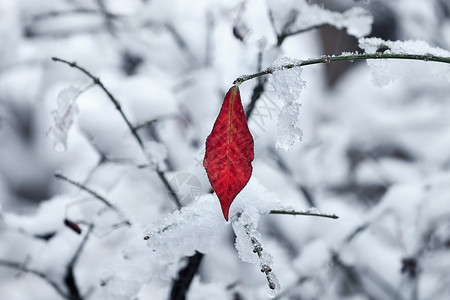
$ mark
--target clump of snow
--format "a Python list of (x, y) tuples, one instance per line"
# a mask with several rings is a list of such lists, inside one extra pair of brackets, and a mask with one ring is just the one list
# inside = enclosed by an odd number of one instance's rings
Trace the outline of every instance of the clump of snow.
[(167, 166), (165, 162), (167, 158), (168, 152), (167, 148), (164, 144), (154, 141), (147, 141), (145, 144), (145, 148), (147, 157), (152, 167), (159, 170), (163, 171), (166, 170)]
[(388, 47), (385, 52), (386, 53), (406, 54), (423, 55), (430, 55), (444, 57), (450, 57), (450, 52), (441, 48), (437, 47), (433, 47), (424, 41), (418, 40), (396, 41), (386, 41), (380, 38), (362, 38), (358, 40), (359, 46), (362, 49), (367, 53), (371, 54), (376, 53), (380, 46), (384, 46)]
[(181, 257), (192, 255), (197, 251), (204, 253), (211, 251), (218, 244), (219, 232), (223, 230), (227, 224), (221, 213), (217, 198), (212, 195), (204, 195), (191, 205), (174, 212), (161, 221), (157, 221), (151, 225), (145, 234), (148, 239), (147, 246), (152, 249), (161, 260), (171, 262), (175, 261)]
[(257, 228), (259, 220), (261, 214), (266, 214), (273, 210), (281, 209), (282, 206), (277, 197), (265, 189), (253, 176), (247, 185), (243, 190), (236, 198), (232, 206), (234, 211), (238, 211), (232, 216), (232, 226), (236, 236), (235, 246), (238, 252), (240, 259), (245, 262), (254, 264), (259, 263), (261, 270), (269, 270), (271, 271), (265, 272), (268, 282), (268, 294), (271, 298), (278, 294), (280, 287), (277, 278), (272, 272), (273, 266), (273, 257), (265, 248), (262, 242), (262, 237)]
[[(297, 2), (295, 7), (296, 13), (295, 21), (288, 31), (289, 32), (295, 32), (305, 30), (319, 26), (326, 25), (330, 25), (340, 29), (345, 28), (348, 34), (359, 38), (370, 34), (373, 21), (373, 16), (366, 10), (360, 7), (354, 7), (342, 13), (328, 10), (316, 4), (310, 4), (305, 0)], [(278, 1), (274, 1), (274, 3), (270, 5), (274, 14), (275, 20), (282, 20), (282, 22), (286, 22), (292, 12), (292, 8), (289, 6), (287, 11)], [(280, 24), (280, 28), (283, 28), (284, 23)]]
[[(227, 227), (227, 223), (224, 219), (220, 208), (220, 204), (216, 196), (210, 195), (204, 195), (192, 204), (170, 214), (165, 219), (154, 222), (145, 233), (148, 247), (152, 249), (160, 259), (172, 262), (183, 256), (193, 255), (195, 251), (206, 253), (214, 249), (223, 230)], [(247, 185), (236, 198), (232, 205), (230, 216), (235, 219), (239, 215), (246, 220), (246, 224), (253, 224), (255, 228), (261, 214), (266, 214), (273, 209), (279, 209), (280, 205), (276, 196), (265, 189), (256, 179), (252, 178)], [(171, 252), (166, 250), (171, 248)]]
[(76, 99), (82, 92), (79, 88), (72, 86), (64, 89), (58, 94), (57, 99), (57, 109), (51, 112), (54, 120), (54, 125), (49, 129), (48, 135), (52, 137), (54, 141), (53, 144), (54, 150), (58, 152), (65, 152), (67, 145), (67, 135), (68, 131), (72, 125), (77, 114), (78, 110), (76, 103)]
[(315, 207), (312, 207), (308, 209), (307, 212), (313, 214), (322, 214), (320, 210), (319, 209)]
[(298, 118), (301, 105), (299, 101), (300, 93), (305, 86), (306, 82), (302, 80), (301, 75), (302, 69), (298, 67), (287, 69), (282, 66), (294, 64), (297, 65), (301, 63), (299, 60), (293, 60), (286, 57), (282, 57), (274, 62), (271, 67), (273, 71), (271, 76), (269, 78), (269, 89), (275, 91), (279, 99), (283, 101), (283, 106), (278, 119), (276, 148), (282, 148), (287, 151), (296, 141), (302, 139), (302, 132), (298, 125)]
[(277, 295), (280, 289), (280, 286), (276, 277), (272, 270), (273, 268), (273, 259), (272, 254), (268, 253), (262, 242), (261, 234), (256, 230), (257, 222), (252, 214), (245, 211), (233, 219), (232, 224), (233, 229), (236, 235), (236, 239), (235, 246), (238, 252), (240, 259), (245, 262), (254, 264), (258, 262), (262, 272), (265, 273), (268, 283), (268, 295), (273, 298)]
[[(450, 79), (450, 66), (447, 64), (414, 60), (385, 60), (378, 59), (376, 60), (367, 60), (367, 63), (372, 70), (372, 79), (375, 84), (379, 86), (384, 86), (392, 82), (398, 78), (403, 78), (407, 80), (416, 80), (420, 79), (442, 77), (443, 73), (447, 79)], [(367, 53), (372, 54), (379, 52), (382, 47), (383, 53), (390, 54), (406, 54), (432, 56), (445, 57), (450, 57), (450, 52), (446, 50), (437, 47), (433, 47), (423, 41), (418, 40), (398, 41), (385, 41), (379, 38), (361, 38), (359, 41), (359, 47)]]
[(253, 252), (254, 248), (252, 241), (252, 238), (255, 238), (261, 241), (261, 237), (260, 233), (254, 230), (251, 226), (252, 230), (246, 227), (249, 225), (245, 223), (251, 222), (249, 216), (244, 212), (241, 217), (231, 223), (236, 236), (235, 246), (238, 252), (239, 258), (244, 262), (254, 264), (258, 262), (258, 256)]
[[(124, 247), (121, 251), (117, 251), (107, 262), (100, 274), (100, 288), (97, 289), (100, 299), (110, 300), (131, 299), (135, 299), (142, 286), (149, 283), (153, 277), (162, 277), (169, 273), (173, 273), (177, 271), (176, 264), (170, 266), (164, 265), (162, 266), (158, 264), (154, 256), (142, 246), (142, 239), (134, 238), (139, 236), (139, 229), (131, 227), (127, 229), (127, 233), (132, 234), (133, 238), (122, 240)], [(164, 270), (165, 267), (170, 270)]]
[(373, 21), (373, 16), (369, 12), (364, 9), (360, 7), (355, 7), (348, 10), (341, 14), (331, 13), (332, 14), (338, 14), (330, 19), (334, 22), (330, 23), (339, 29), (346, 28), (348, 34), (354, 36), (358, 38), (370, 34)]

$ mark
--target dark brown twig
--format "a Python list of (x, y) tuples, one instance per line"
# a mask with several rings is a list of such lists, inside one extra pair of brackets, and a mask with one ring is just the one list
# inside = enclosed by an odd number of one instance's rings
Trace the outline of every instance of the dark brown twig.
[(177, 279), (173, 282), (171, 291), (170, 300), (185, 300), (190, 285), (194, 277), (197, 272), (203, 257), (203, 254), (197, 251), (194, 255), (189, 257), (187, 265), (179, 271)]

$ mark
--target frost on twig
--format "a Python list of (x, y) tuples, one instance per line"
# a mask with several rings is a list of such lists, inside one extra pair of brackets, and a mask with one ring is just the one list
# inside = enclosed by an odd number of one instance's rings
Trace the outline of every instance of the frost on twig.
[(300, 61), (296, 60), (292, 60), (286, 57), (284, 57), (277, 60), (272, 64), (271, 69), (273, 70), (272, 74), (269, 78), (269, 89), (275, 91), (279, 99), (283, 102), (283, 106), (278, 118), (276, 147), (288, 150), (293, 145), (296, 140), (301, 140), (302, 136), (302, 132), (298, 125), (299, 112), (301, 105), (299, 101), (300, 94), (305, 85), (305, 81), (302, 80), (301, 75), (302, 69), (298, 67), (286, 69), (281, 66), (292, 64), (300, 64)]
[(64, 89), (58, 94), (57, 99), (57, 109), (51, 112), (54, 120), (54, 125), (50, 129), (48, 133), (53, 139), (53, 146), (55, 151), (60, 152), (65, 152), (67, 145), (67, 135), (68, 131), (73, 123), (78, 110), (76, 103), (77, 97), (81, 94), (82, 90), (73, 86), (71, 86)]
[(235, 246), (242, 261), (254, 264), (258, 262), (262, 271), (265, 275), (267, 280), (269, 289), (268, 294), (271, 298), (275, 297), (280, 291), (280, 285), (277, 278), (273, 272), (273, 260), (272, 255), (265, 250), (261, 241), (261, 234), (256, 229), (256, 223), (258, 218), (244, 211), (236, 215), (232, 222), (232, 226), (236, 236)]
[[(398, 78), (403, 78), (416, 83), (418, 79), (442, 77), (443, 74), (450, 82), (450, 66), (446, 64), (429, 63), (422, 61), (399, 61), (379, 59), (377, 60), (366, 60), (372, 71), (372, 78), (374, 83), (379, 86), (384, 86), (392, 82)], [(385, 41), (379, 38), (361, 38), (359, 41), (359, 47), (369, 54), (397, 54), (420, 55), (442, 57), (450, 57), (450, 52), (446, 50), (436, 47), (432, 47), (424, 41), (417, 40), (399, 41)]]
[[(181, 210), (173, 212), (164, 218), (152, 223), (146, 231), (143, 238), (147, 241), (147, 246), (153, 250), (160, 260), (172, 262), (182, 257), (192, 255), (197, 251), (203, 253), (208, 253), (217, 247), (221, 233), (227, 228), (227, 223), (223, 217), (221, 210), (219, 201), (215, 195), (208, 194), (201, 196), (190, 205), (182, 207)], [(244, 189), (238, 195), (234, 201), (230, 209), (230, 218), (239, 212), (243, 211), (247, 214), (251, 214), (256, 222), (262, 214), (267, 214), (273, 209), (282, 209), (276, 196), (267, 190), (256, 178), (252, 177)]]

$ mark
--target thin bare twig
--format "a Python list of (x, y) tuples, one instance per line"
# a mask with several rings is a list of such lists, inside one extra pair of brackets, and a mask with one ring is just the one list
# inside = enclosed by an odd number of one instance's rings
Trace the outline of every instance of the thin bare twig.
[[(267, 79), (265, 78), (260, 77), (256, 86), (254, 87), (253, 92), (251, 97), (251, 101), (248, 105), (246, 109), (246, 118), (248, 121), (255, 107), (256, 103), (264, 92)], [(259, 73), (262, 69), (263, 52), (263, 48), (262, 46), (258, 54), (257, 61), (258, 66), (257, 69)]]
[(330, 24), (328, 23), (323, 23), (321, 24), (315, 25), (308, 27), (292, 31), (289, 31), (283, 32), (279, 35), (277, 37), (277, 46), (281, 46), (285, 39), (292, 36), (310, 31), (312, 30), (322, 28), (320, 27), (330, 26)]
[(304, 211), (297, 211), (291, 210), (293, 211), (277, 210), (272, 210), (271, 209), (270, 214), (276, 214), (295, 215), (313, 216), (320, 217), (329, 218), (333, 219), (337, 219), (339, 218), (337, 215), (333, 214), (327, 214), (319, 213)]
[[(320, 58), (304, 60), (298, 63), (288, 64), (280, 67), (280, 69), (288, 69), (310, 65), (318, 64), (323, 63), (328, 63), (340, 61), (353, 61), (357, 60), (378, 59), (400, 59), (409, 60), (430, 61), (437, 62), (446, 63), (450, 64), (450, 57), (442, 57), (431, 55), (400, 54), (380, 53), (378, 52), (373, 54), (362, 53), (358, 53), (349, 55), (344, 55), (334, 56), (324, 55)], [(270, 67), (262, 71), (252, 74), (242, 76), (236, 79), (232, 84), (241, 84), (246, 81), (265, 75), (270, 74), (277, 70), (271, 67)]]
[(54, 175), (56, 179), (57, 178), (67, 182), (81, 189), (82, 190), (87, 192), (97, 199), (104, 203), (106, 206), (112, 209), (117, 210), (117, 207), (115, 206), (111, 203), (105, 198), (96, 192), (86, 186), (85, 185), (68, 178), (68, 177), (60, 173), (55, 173)]
[[(272, 268), (266, 264), (261, 262), (261, 272), (265, 273), (269, 286), (269, 288), (273, 290), (276, 288), (276, 284), (273, 280), (273, 278), (271, 274), (272, 272)], [(263, 257), (263, 249), (260, 242), (254, 237), (252, 235), (251, 240), (251, 241), (254, 247), (253, 252), (257, 254), (257, 255), (260, 260), (261, 261)]]
[(120, 223), (130, 226), (131, 222), (125, 218), (124, 214), (121, 212), (119, 208), (107, 200), (107, 199), (85, 185), (69, 178), (63, 174), (59, 173), (54, 174), (54, 175), (56, 179), (57, 178), (67, 182), (73, 185), (90, 194), (95, 198), (99, 200), (104, 203), (107, 207), (117, 212), (121, 217), (125, 219), (125, 220)]

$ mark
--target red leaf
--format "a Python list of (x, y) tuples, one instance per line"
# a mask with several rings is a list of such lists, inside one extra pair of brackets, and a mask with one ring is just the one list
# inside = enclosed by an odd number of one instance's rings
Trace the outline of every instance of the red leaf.
[(78, 234), (81, 234), (81, 230), (82, 231), (80, 227), (75, 222), (71, 221), (68, 219), (64, 219), (64, 224), (68, 227), (74, 231)]
[(203, 164), (205, 168), (210, 182), (220, 201), (224, 217), (228, 221), (229, 208), (234, 199), (237, 195), (245, 186), (249, 180), (252, 172), (252, 167), (251, 163), (254, 158), (254, 143), (248, 127), (244, 111), (242, 105), (238, 86), (233, 86), (227, 93), (211, 133), (206, 140), (206, 151)]

